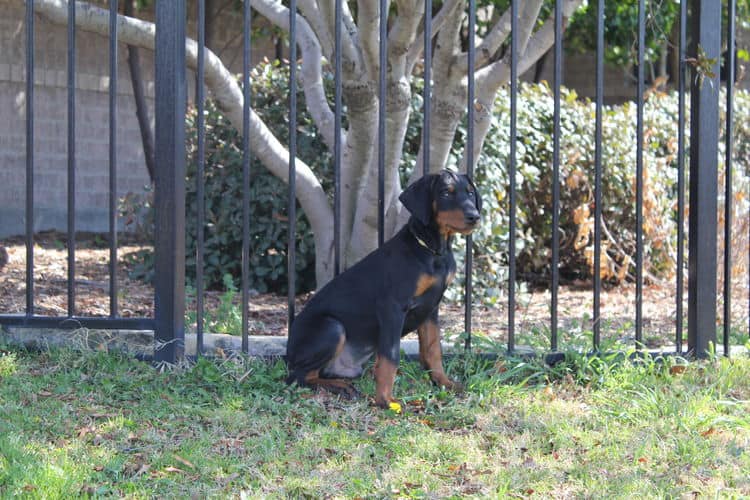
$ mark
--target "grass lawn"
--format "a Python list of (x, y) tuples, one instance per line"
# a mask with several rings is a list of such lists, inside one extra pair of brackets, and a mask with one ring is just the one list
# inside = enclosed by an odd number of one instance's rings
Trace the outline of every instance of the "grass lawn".
[(465, 382), (467, 393), (457, 396), (432, 388), (425, 374), (414, 363), (401, 363), (396, 392), (404, 406), (401, 414), (372, 407), (373, 381), (368, 374), (357, 384), (366, 396), (356, 402), (283, 386), (284, 364), (241, 359), (202, 360), (192, 366), (161, 370), (121, 355), (67, 350), (35, 353), (0, 347), (0, 497), (69, 498), (77, 496), (156, 497), (344, 497), (614, 497), (627, 498), (707, 496), (730, 497), (750, 496), (750, 360), (742, 357), (684, 364), (674, 359), (635, 363), (574, 356), (553, 368), (522, 360), (489, 361), (472, 358), (450, 360), (449, 373)]

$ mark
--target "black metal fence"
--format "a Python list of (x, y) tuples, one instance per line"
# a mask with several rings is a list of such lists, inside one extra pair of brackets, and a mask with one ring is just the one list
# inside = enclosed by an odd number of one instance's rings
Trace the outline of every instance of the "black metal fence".
[[(68, 315), (62, 318), (37, 315), (34, 302), (34, 81), (34, 0), (26, 0), (26, 309), (24, 314), (0, 314), (0, 324), (29, 327), (78, 326), (119, 329), (155, 329), (158, 345), (156, 359), (171, 361), (184, 356), (185, 314), (185, 155), (186, 75), (185, 62), (186, 0), (156, 0), (155, 82), (156, 88), (155, 269), (155, 312), (153, 318), (123, 318), (118, 314), (116, 178), (117, 0), (109, 0), (110, 137), (109, 168), (110, 317), (77, 317), (75, 290), (75, 193), (76, 3), (68, 2)], [(716, 343), (717, 275), (717, 164), (719, 132), (719, 60), (722, 36), (722, 0), (693, 0), (680, 3), (679, 67), (677, 87), (679, 93), (677, 249), (675, 345), (678, 353), (683, 353), (683, 293), (686, 144), (685, 137), (685, 97), (691, 96), (690, 135), (702, 139), (690, 141), (689, 186), (690, 203), (688, 271), (688, 353), (701, 357)], [(511, 0), (510, 73), (510, 148), (508, 198), (510, 217), (508, 300), (508, 351), (516, 348), (516, 199), (519, 0)], [(563, 1), (554, 1), (554, 106), (552, 222), (550, 350), (558, 350), (559, 229), (560, 109), (563, 56)], [(635, 341), (637, 347), (643, 346), (643, 170), (646, 0), (638, 0), (637, 47), (637, 129), (636, 176)], [(203, 350), (204, 304), (203, 256), (205, 139), (204, 107), (205, 1), (198, 0), (198, 55), (196, 87), (198, 172), (197, 271), (196, 275), (198, 351)], [(602, 126), (604, 91), (604, 0), (597, 0), (596, 46), (594, 270), (600, 269), (602, 234)], [(723, 342), (725, 355), (729, 355), (729, 334), (731, 326), (731, 289), (732, 111), (735, 59), (726, 57), (726, 153)], [(289, 104), (288, 261), (288, 319), (294, 319), (295, 213), (297, 90), (296, 65), (291, 63)], [(334, 111), (334, 263), (336, 274), (341, 270), (341, 191), (342, 59), (336, 56)], [(251, 3), (243, 2), (243, 32), (243, 183), (250, 183), (250, 46)], [(249, 254), (250, 248), (249, 191), (245, 188), (242, 203), (242, 350), (248, 351)], [(476, 9), (475, 0), (468, 0), (468, 14), (467, 144), (473, 144), (474, 79)], [(384, 240), (385, 98), (378, 99), (378, 218), (379, 244)], [(380, 0), (378, 96), (386, 94), (387, 0)], [(593, 272), (592, 350), (600, 349), (601, 275)], [(470, 240), (467, 246), (465, 293), (465, 332), (472, 332), (472, 258)], [(428, 57), (424, 69), (424, 105), (423, 138), (430, 138), (431, 98), (431, 67)], [(730, 51), (735, 45), (735, 0), (728, 0), (726, 37)], [(335, 54), (341, 54), (342, 0), (335, 0)], [(296, 0), (289, 0), (289, 39), (296, 40), (297, 18)], [(432, 54), (432, 21), (429, 15), (424, 18), (424, 54)], [(701, 65), (688, 63), (698, 59), (699, 47), (712, 66), (699, 75)], [(471, 147), (467, 148), (467, 171), (471, 175), (475, 159)], [(422, 171), (429, 172), (429, 148), (424, 148)], [(297, 61), (297, 44), (290, 43), (290, 61)], [(425, 13), (433, 12), (431, 0), (425, 0)], [(471, 335), (467, 336), (466, 349), (471, 347)]]

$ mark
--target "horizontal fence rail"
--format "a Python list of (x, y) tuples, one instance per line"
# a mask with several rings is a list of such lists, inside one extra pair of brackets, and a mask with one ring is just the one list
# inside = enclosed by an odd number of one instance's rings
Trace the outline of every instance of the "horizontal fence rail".
[[(109, 0), (108, 174), (109, 314), (106, 318), (77, 315), (76, 256), (77, 170), (76, 128), (77, 36), (81, 5), (67, 2), (67, 152), (67, 245), (66, 316), (39, 315), (35, 302), (34, 220), (35, 156), (35, 1), (27, 0), (25, 15), (26, 44), (25, 127), (25, 307), (23, 313), (0, 312), (0, 325), (31, 328), (80, 327), (111, 329), (154, 329), (158, 346), (156, 359), (173, 362), (185, 356), (185, 128), (187, 80), (185, 35), (187, 23), (186, 0), (156, 0), (155, 101), (156, 135), (154, 316), (142, 318), (121, 317), (118, 297), (123, 291), (118, 281), (117, 146), (118, 13), (118, 0)], [(723, 13), (721, 0), (680, 1), (678, 56), (675, 87), (678, 95), (676, 170), (677, 210), (674, 341), (676, 353), (704, 357), (717, 343), (716, 319), (719, 84), (718, 71), (699, 73), (699, 66), (690, 64), (701, 49), (709, 60), (720, 59), (722, 14), (726, 16), (726, 84), (724, 210), (722, 345), (724, 354), (729, 355), (732, 308), (733, 137), (736, 29), (736, 1), (729, 0)], [(528, 37), (519, 25), (529, 8), (524, 2), (509, 0), (509, 34), (501, 56), (508, 62), (508, 122), (507, 183), (504, 201), (508, 215), (507, 280), (497, 277), (507, 285), (507, 318), (497, 312), (497, 321), (507, 331), (507, 352), (518, 350), (519, 198), (524, 186), (518, 184), (523, 138), (519, 132), (520, 72)], [(564, 29), (568, 21), (563, 0), (555, 0), (549, 15), (552, 31), (551, 101), (553, 108), (550, 164), (541, 175), (550, 175), (549, 211), (550, 221), (548, 273), (549, 319), (546, 331), (550, 351), (560, 351), (566, 331), (560, 320), (561, 185), (567, 163), (563, 140)], [(590, 6), (596, 11), (593, 120), (592, 258), (590, 344), (594, 353), (602, 349), (602, 267), (606, 265), (604, 186), (608, 173), (604, 158), (605, 94), (605, 0)], [(650, 3), (638, 0), (635, 24), (635, 134), (638, 139), (633, 164), (635, 233), (633, 348), (644, 349), (644, 184), (649, 168), (644, 158), (647, 142), (644, 113), (647, 100), (646, 55)], [(206, 2), (196, 1), (197, 64), (195, 68), (196, 144), (195, 156), (197, 209), (195, 242), (195, 326), (198, 356), (205, 352), (206, 304), (205, 268), (207, 231), (206, 172), (211, 167), (207, 160)], [(253, 170), (252, 35), (253, 13), (250, 2), (243, 2), (237, 13), (242, 19), (242, 62), (239, 80), (242, 91), (242, 147), (241, 254), (233, 257), (241, 260), (241, 351), (249, 353), (253, 221), (251, 217)], [(353, 263), (346, 259), (347, 243), (343, 240), (342, 217), (345, 97), (344, 37), (348, 35), (345, 16), (351, 16), (342, 0), (335, 0), (333, 7), (332, 60), (332, 125), (331, 197), (333, 240), (330, 244), (334, 277)], [(298, 140), (298, 78), (300, 27), (306, 6), (291, 0), (286, 8), (289, 40), (288, 153), (286, 214), (287, 326), (291, 327), (296, 311)], [(387, 184), (390, 89), (395, 83), (389, 80), (389, 1), (379, 0), (376, 50), (373, 59), (378, 134), (372, 152), (377, 171), (377, 246), (387, 240), (386, 207), (392, 186)], [(420, 47), (423, 65), (415, 71), (423, 79), (421, 145), (415, 168), (423, 176), (440, 169), (431, 153), (431, 140), (439, 134), (438, 83), (433, 80), (433, 57), (437, 50), (434, 30), (442, 24), (432, 0), (424, 0)], [(477, 112), (491, 112), (480, 105), (476, 38), (478, 9), (475, 0), (466, 0), (466, 16), (465, 147), (462, 167), (472, 177), (479, 160), (475, 151)], [(475, 240), (469, 235), (465, 240), (463, 325), (466, 351), (473, 349)], [(689, 171), (685, 128), (689, 119), (690, 136), (703, 139), (690, 142)], [(684, 273), (688, 274), (688, 312), (683, 311)], [(684, 230), (689, 186), (688, 238)], [(684, 328), (686, 318), (688, 331), (686, 349)], [(685, 98), (691, 98), (689, 115)]]

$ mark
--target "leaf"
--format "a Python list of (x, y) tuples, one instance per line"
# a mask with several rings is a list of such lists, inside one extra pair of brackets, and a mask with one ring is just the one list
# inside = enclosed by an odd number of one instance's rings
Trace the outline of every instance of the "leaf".
[(701, 434), (702, 437), (707, 437), (712, 435), (716, 433), (716, 431), (714, 427), (710, 427), (710, 428), (703, 432)]
[(189, 461), (175, 454), (174, 456), (173, 454), (174, 459), (183, 464), (191, 468), (196, 468), (194, 464), (193, 464)]

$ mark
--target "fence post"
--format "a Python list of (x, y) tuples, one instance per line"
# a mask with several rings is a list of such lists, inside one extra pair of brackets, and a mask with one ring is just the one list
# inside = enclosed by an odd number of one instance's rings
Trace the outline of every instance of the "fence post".
[(721, 41), (721, 22), (722, 0), (691, 0), (692, 24), (692, 42), (689, 55), (695, 60), (691, 82), (690, 172), (689, 251), (688, 316), (688, 351), (699, 358), (706, 357), (711, 344), (716, 345), (717, 209), (718, 137), (719, 133), (719, 61)]
[(154, 277), (155, 299), (155, 359), (159, 361), (175, 362), (184, 356), (184, 315), (185, 305), (184, 282), (185, 256), (185, 124), (186, 102), (185, 39), (186, 9), (185, 0), (156, 0), (155, 82), (155, 245), (155, 273)]

